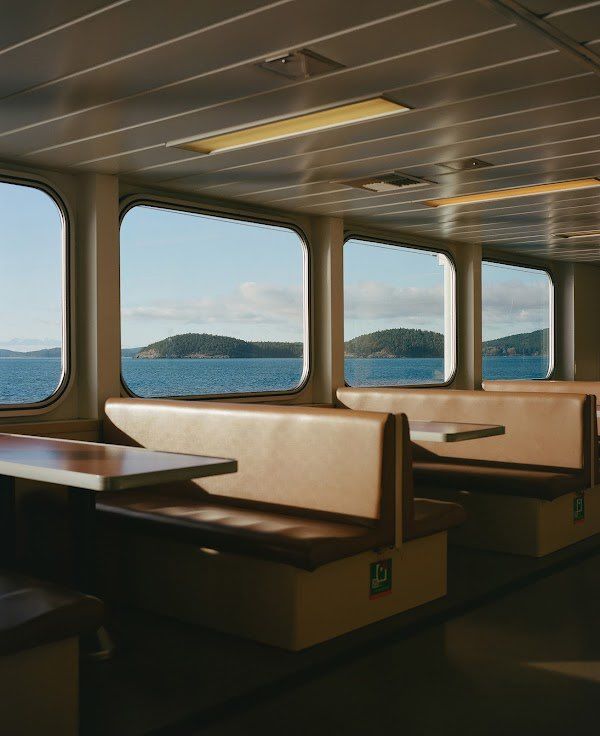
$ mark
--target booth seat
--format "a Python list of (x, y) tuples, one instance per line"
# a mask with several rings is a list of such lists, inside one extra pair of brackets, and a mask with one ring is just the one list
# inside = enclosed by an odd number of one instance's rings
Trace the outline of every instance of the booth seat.
[[(600, 381), (536, 380), (495, 380), (491, 381), (484, 381), (482, 386), (485, 391), (524, 392), (573, 393), (591, 395), (595, 397), (597, 405), (600, 403)], [(600, 416), (597, 416), (597, 429), (600, 434)]]
[[(338, 409), (222, 403), (127, 399), (110, 399), (105, 405), (104, 440), (160, 450), (236, 458), (238, 473), (135, 491), (102, 494), (96, 506), (103, 522), (130, 547), (123, 556), (131, 578), (122, 585), (144, 605), (295, 650), (445, 594), (445, 530), (463, 519), (463, 510), (454, 504), (430, 500), (415, 501), (412, 488), (411, 457), (406, 417), (374, 412), (345, 412)], [(392, 587), (384, 603), (369, 597), (371, 567), (389, 559), (393, 568)], [(417, 559), (421, 550), (425, 556), (420, 580)]]
[(94, 632), (101, 624), (103, 613), (102, 602), (92, 597), (79, 594), (8, 571), (0, 571), (0, 732), (4, 736), (29, 736), (33, 734), (44, 734), (48, 736), (75, 736), (78, 732), (78, 635)]
[[(453, 443), (413, 443), (414, 475), (418, 495), (459, 501), (467, 510), (469, 522), (451, 534), (454, 541), (490, 549), (540, 556), (600, 531), (600, 502), (595, 488), (597, 480), (595, 396), (576, 394), (491, 392), (436, 389), (365, 388), (344, 387), (337, 391), (339, 404), (350, 409), (402, 413), (415, 420), (450, 421), (505, 425), (505, 435)], [(579, 510), (582, 502), (585, 518)]]

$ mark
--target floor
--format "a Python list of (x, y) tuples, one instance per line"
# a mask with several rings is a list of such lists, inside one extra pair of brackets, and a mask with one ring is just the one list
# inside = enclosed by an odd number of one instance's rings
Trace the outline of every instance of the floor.
[(451, 594), (444, 599), (300, 653), (290, 653), (135, 611), (119, 611), (113, 626), (119, 650), (112, 662), (85, 664), (82, 673), (82, 734), (86, 736), (180, 736), (246, 734), (368, 733), (375, 726), (409, 734), (433, 736), (507, 734), (592, 733), (592, 709), (600, 696), (600, 633), (596, 633), (600, 619), (600, 540), (590, 540), (543, 560), (456, 549), (451, 550), (449, 565)]
[(216, 736), (263, 733), (364, 735), (377, 730), (414, 736), (504, 736), (508, 734), (579, 735), (597, 733), (600, 689), (600, 557), (596, 556), (463, 616), (434, 627), (310, 679), (300, 685), (194, 733)]

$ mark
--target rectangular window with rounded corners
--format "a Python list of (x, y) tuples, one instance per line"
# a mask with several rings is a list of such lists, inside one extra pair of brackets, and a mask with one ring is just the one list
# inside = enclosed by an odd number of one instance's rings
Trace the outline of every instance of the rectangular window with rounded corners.
[(299, 233), (290, 227), (218, 216), (141, 202), (126, 210), (121, 225), (121, 322), (122, 348), (121, 371), (124, 384), (132, 394), (144, 397), (197, 397), (211, 395), (257, 394), (298, 391), (306, 379), (308, 358), (307, 349), (307, 247)]
[(552, 372), (554, 354), (553, 314), (554, 288), (550, 275), (545, 270), (490, 261), (482, 261), (482, 344), (483, 378), (487, 380), (502, 379), (547, 379)]
[(352, 237), (345, 242), (344, 250), (345, 372), (346, 382), (352, 386), (381, 386), (438, 385), (450, 382), (455, 372), (455, 280), (453, 263), (445, 253)]
[(0, 408), (8, 409), (46, 404), (57, 396), (66, 382), (68, 354), (66, 336), (66, 215), (58, 199), (36, 185), (9, 181), (0, 181), (0, 388)]

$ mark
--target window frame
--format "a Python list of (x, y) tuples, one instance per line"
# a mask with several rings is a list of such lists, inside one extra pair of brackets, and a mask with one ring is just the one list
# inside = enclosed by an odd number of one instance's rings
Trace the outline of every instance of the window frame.
[(61, 220), (61, 281), (62, 349), (61, 364), (62, 374), (61, 379), (54, 392), (42, 401), (8, 404), (0, 403), (0, 414), (7, 414), (12, 413), (16, 415), (37, 410), (44, 410), (50, 408), (61, 400), (67, 390), (70, 386), (73, 375), (72, 334), (72, 270), (71, 266), (72, 248), (72, 226), (68, 208), (63, 198), (55, 188), (41, 179), (15, 176), (2, 172), (0, 176), (0, 184), (11, 184), (41, 191), (50, 197), (58, 209)]
[[(556, 285), (552, 271), (548, 267), (541, 265), (534, 265), (511, 260), (504, 260), (499, 258), (481, 257), (482, 271), (484, 263), (488, 263), (545, 273), (548, 278), (550, 286), (549, 321), (550, 338), (549, 341), (549, 369), (545, 377), (541, 378), (517, 379), (504, 379), (507, 380), (519, 380), (544, 381), (552, 380), (556, 367), (556, 332), (557, 314)], [(483, 276), (482, 274), (481, 314), (483, 330)], [(482, 380), (501, 380), (499, 379), (486, 379), (483, 375), (483, 353), (482, 356)], [(482, 334), (482, 350), (483, 348), (483, 336)]]
[[(148, 196), (128, 195), (121, 199), (121, 207), (119, 217), (119, 266), (118, 270), (119, 286), (119, 368), (121, 388), (126, 396), (154, 400), (178, 400), (196, 401), (278, 397), (295, 396), (304, 391), (312, 378), (313, 365), (312, 352), (312, 263), (310, 242), (304, 231), (297, 223), (282, 219), (257, 217), (223, 209), (213, 209), (208, 206), (198, 205)], [(287, 229), (298, 235), (302, 250), (303, 268), (303, 308), (304, 326), (303, 343), (304, 347), (303, 358), (303, 366), (300, 383), (293, 389), (276, 391), (200, 394), (149, 397), (136, 394), (128, 385), (123, 376), (122, 370), (121, 319), (121, 306), (120, 302), (122, 282), (121, 273), (121, 229), (123, 221), (128, 212), (139, 206), (153, 207), (157, 209), (185, 212), (205, 216)]]
[[(442, 382), (428, 383), (381, 385), (376, 388), (404, 388), (409, 389), (446, 388), (452, 385), (456, 379), (460, 354), (459, 349), (458, 321), (459, 323), (457, 292), (457, 267), (455, 258), (452, 252), (444, 248), (427, 245), (417, 245), (401, 241), (397, 241), (383, 237), (367, 235), (356, 231), (348, 231), (344, 233), (343, 249), (350, 240), (355, 239), (392, 246), (404, 249), (444, 255), (448, 260), (451, 266), (452, 280), (452, 333), (451, 337), (452, 353), (452, 372), (448, 379)], [(345, 304), (345, 282), (344, 273), (342, 273), (342, 288), (344, 295), (344, 306)], [(345, 373), (345, 359), (344, 362), (344, 386), (353, 387), (347, 380)], [(344, 344), (345, 340), (345, 313), (343, 317), (344, 331)]]

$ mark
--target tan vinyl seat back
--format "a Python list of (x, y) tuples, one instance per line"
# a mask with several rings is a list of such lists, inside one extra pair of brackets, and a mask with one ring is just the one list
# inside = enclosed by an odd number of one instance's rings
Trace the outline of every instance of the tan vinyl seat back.
[(491, 380), (483, 382), (482, 386), (484, 390), (489, 391), (551, 393), (574, 393), (592, 395), (600, 402), (600, 381), (538, 380)]
[[(597, 406), (600, 401), (600, 381), (529, 380), (496, 380), (492, 381), (484, 381), (482, 386), (485, 391), (524, 392), (577, 393), (591, 395), (595, 396)], [(600, 416), (597, 419), (597, 428), (600, 433)]]
[(319, 409), (314, 408), (206, 402), (132, 399), (108, 399), (105, 406), (104, 438), (107, 443), (135, 445), (157, 450), (235, 458), (238, 463), (238, 473), (197, 480), (196, 484), (210, 494), (251, 502), (273, 504), (314, 512), (339, 515), (372, 524), (378, 521), (394, 526), (395, 422), (389, 415), (372, 412), (347, 412), (334, 408)]
[(579, 394), (514, 393), (435, 389), (358, 388), (347, 387), (337, 390), (339, 404), (352, 409), (397, 413), (404, 412), (410, 420), (450, 421), (505, 425), (505, 435), (453, 443), (421, 442), (416, 448), (415, 459), (420, 459), (424, 450), (429, 460), (453, 458), (494, 463), (518, 464), (583, 472), (592, 481), (592, 461), (595, 438), (595, 403), (592, 397)]

